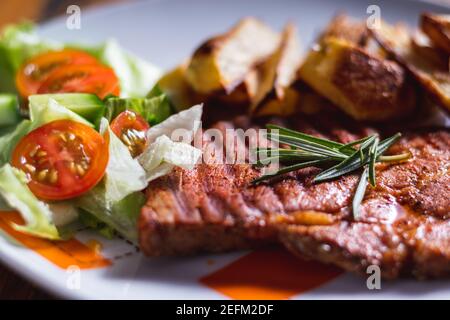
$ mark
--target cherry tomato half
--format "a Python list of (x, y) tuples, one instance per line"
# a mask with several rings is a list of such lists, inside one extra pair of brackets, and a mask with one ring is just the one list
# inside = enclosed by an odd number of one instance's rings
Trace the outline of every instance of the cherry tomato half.
[(87, 93), (91, 93), (95, 94), (102, 99), (109, 94), (112, 94), (118, 96), (120, 94), (119, 81), (112, 68), (98, 65), (67, 65), (59, 68), (53, 71), (41, 85), (38, 90), (38, 93), (65, 93), (70, 92)]
[(147, 140), (146, 137), (146, 132), (150, 127), (147, 121), (141, 116), (135, 112), (130, 110), (126, 110), (118, 115), (111, 123), (111, 129), (121, 140), (128, 148), (132, 156), (135, 157), (142, 153), (146, 145)]
[(62, 66), (69, 65), (75, 65), (98, 64), (97, 60), (92, 56), (82, 51), (70, 49), (65, 49), (60, 51), (52, 51), (40, 54), (32, 58), (23, 64), (16, 75), (16, 86), (21, 96), (26, 97), (36, 93), (41, 85), (47, 78), (51, 72)]
[(95, 186), (103, 177), (109, 160), (109, 136), (102, 137), (99, 133), (90, 127), (80, 123), (69, 120), (56, 120), (36, 129), (21, 139), (13, 152), (11, 162), (13, 166), (25, 172), (30, 180), (28, 184), (29, 188), (37, 197), (47, 200), (61, 200), (73, 198), (86, 192)]

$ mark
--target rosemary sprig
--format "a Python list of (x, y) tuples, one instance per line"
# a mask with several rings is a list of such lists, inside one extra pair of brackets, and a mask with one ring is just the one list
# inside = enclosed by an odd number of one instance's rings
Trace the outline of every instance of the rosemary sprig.
[(367, 182), (368, 174), (369, 170), (368, 167), (365, 167), (360, 177), (355, 193), (353, 197), (352, 206), (353, 216), (355, 220), (359, 220), (358, 219), (360, 215), (360, 208), (362, 201), (364, 197), (367, 186)]
[(363, 169), (352, 203), (354, 219), (358, 219), (360, 208), (368, 183), (375, 187), (376, 181), (375, 163), (380, 162), (393, 162), (404, 161), (410, 157), (410, 153), (384, 156), (383, 153), (399, 139), (402, 134), (398, 133), (384, 140), (380, 141), (377, 135), (373, 135), (345, 144), (326, 139), (316, 137), (296, 131), (270, 124), (266, 127), (271, 131), (266, 135), (268, 139), (290, 147), (290, 149), (260, 148), (256, 150), (258, 157), (265, 155), (264, 161), (258, 161), (257, 165), (264, 165), (275, 159), (287, 165), (273, 174), (268, 174), (254, 180), (255, 184), (278, 177), (286, 173), (309, 167), (329, 167), (317, 175), (312, 181), (316, 183), (333, 180), (339, 177), (358, 170)]

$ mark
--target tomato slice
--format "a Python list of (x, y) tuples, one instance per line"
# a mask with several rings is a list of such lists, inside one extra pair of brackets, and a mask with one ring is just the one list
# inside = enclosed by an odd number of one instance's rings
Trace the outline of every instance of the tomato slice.
[(98, 132), (86, 125), (69, 120), (56, 120), (34, 130), (20, 140), (13, 152), (11, 162), (13, 166), (25, 172), (30, 180), (28, 184), (29, 188), (37, 197), (47, 200), (61, 200), (73, 198), (86, 192), (95, 186), (103, 177), (109, 160), (109, 136), (102, 137)]
[(141, 116), (135, 112), (130, 110), (126, 110), (118, 115), (111, 123), (111, 129), (121, 140), (128, 148), (132, 156), (135, 157), (142, 153), (146, 145), (147, 140), (146, 137), (146, 132), (150, 127), (147, 121)]
[(63, 66), (53, 71), (41, 85), (38, 90), (38, 93), (65, 93), (69, 92), (88, 93), (94, 93), (102, 99), (109, 94), (120, 95), (119, 81), (112, 68), (98, 65), (69, 65), (67, 66)]
[(96, 58), (82, 51), (70, 49), (66, 49), (59, 51), (52, 51), (40, 54), (32, 58), (23, 64), (16, 75), (16, 86), (21, 96), (26, 97), (33, 94), (36, 94), (43, 81), (45, 81), (52, 71), (64, 65), (75, 65), (98, 64)]

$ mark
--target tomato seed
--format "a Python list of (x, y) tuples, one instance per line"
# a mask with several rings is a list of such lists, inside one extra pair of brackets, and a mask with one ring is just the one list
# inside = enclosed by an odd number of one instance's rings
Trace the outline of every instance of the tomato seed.
[(84, 161), (83, 160), (80, 164), (83, 169), (86, 170), (88, 169), (88, 163)]
[(56, 170), (52, 169), (50, 172), (50, 174), (49, 179), (50, 183), (55, 184), (58, 180), (58, 172)]
[(33, 158), (36, 154), (40, 147), (39, 145), (36, 145), (29, 154), (31, 158), (32, 157)]
[(68, 166), (69, 170), (73, 173), (75, 173), (76, 167), (75, 169), (75, 164), (72, 160), (72, 162), (69, 162)]
[(43, 181), (46, 179), (49, 171), (48, 169), (45, 169), (37, 173), (37, 179), (42, 182)]
[(122, 135), (122, 140), (127, 146), (131, 146), (132, 144), (131, 139), (130, 141), (129, 137), (125, 134)]
[(85, 171), (81, 165), (77, 164), (76, 167), (77, 172), (79, 176), (83, 176), (85, 173)]
[(37, 169), (33, 166), (29, 164), (25, 164), (25, 168), (31, 173), (34, 173), (36, 170)]
[(47, 152), (43, 150), (39, 151), (37, 153), (38, 158), (39, 157), (43, 157), (47, 156)]

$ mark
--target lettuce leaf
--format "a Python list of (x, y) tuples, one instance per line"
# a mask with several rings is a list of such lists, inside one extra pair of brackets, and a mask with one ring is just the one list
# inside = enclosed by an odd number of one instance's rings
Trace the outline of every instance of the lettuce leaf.
[(131, 110), (139, 114), (148, 122), (153, 125), (162, 122), (170, 116), (171, 112), (171, 107), (168, 99), (165, 94), (163, 94), (150, 98), (110, 98), (105, 101), (106, 118), (111, 121), (121, 113), (126, 110)]
[(103, 236), (108, 239), (112, 239), (114, 237), (115, 231), (112, 227), (108, 225), (89, 212), (82, 209), (80, 209), (80, 213), (79, 217), (80, 221), (84, 226), (97, 231), (97, 232)]
[(20, 117), (18, 100), (16, 95), (12, 94), (8, 94), (2, 93), (0, 96), (0, 127), (2, 128), (15, 125), (20, 121)]
[(89, 122), (82, 117), (61, 105), (55, 100), (51, 98), (48, 98), (47, 103), (43, 103), (42, 104), (40, 100), (39, 103), (35, 103), (34, 95), (29, 97), (30, 118), (32, 122), (33, 129), (37, 128), (47, 123), (57, 120), (66, 119), (75, 121), (93, 127), (93, 124)]
[[(137, 241), (137, 218), (142, 207), (145, 202), (145, 198), (141, 192), (147, 185), (145, 178), (145, 172), (136, 159), (133, 159), (127, 147), (115, 135), (110, 129), (107, 119), (103, 118), (100, 125), (100, 131), (103, 135), (107, 130), (110, 136), (109, 155), (109, 162), (106, 169), (105, 176), (101, 182), (86, 194), (76, 200), (76, 206), (81, 209), (91, 214), (100, 221), (116, 231), (124, 237), (134, 242)], [(96, 227), (107, 232), (104, 226), (95, 223)], [(84, 217), (87, 222), (94, 224), (94, 220)]]
[(7, 26), (0, 37), (0, 69), (2, 74), (0, 78), (0, 92), (7, 92), (16, 93), (17, 91), (15, 87), (15, 75), (22, 64), (31, 57), (42, 52), (58, 49), (62, 47), (60, 44), (47, 40), (42, 39), (36, 34), (33, 23), (25, 23), (21, 24)]
[[(189, 170), (191, 170), (201, 157), (202, 151), (194, 147), (190, 144), (196, 131), (198, 130), (202, 113), (202, 105), (197, 105), (172, 116), (159, 124), (150, 128), (147, 133), (148, 144), (144, 151), (138, 158), (139, 162), (145, 170), (147, 181), (151, 181), (169, 173), (176, 166)], [(173, 141), (176, 137), (172, 137), (176, 131), (181, 129), (184, 141), (181, 142)]]
[(55, 240), (60, 238), (56, 226), (52, 220), (52, 213), (47, 204), (37, 199), (27, 186), (26, 175), (22, 172), (6, 164), (0, 170), (0, 195), (9, 206), (19, 211), (25, 221), (25, 225), (12, 224), (12, 227), (18, 231), (44, 238)]
[(110, 138), (109, 149), (109, 160), (104, 178), (105, 182), (105, 199), (107, 203), (114, 203), (119, 201), (134, 192), (143, 190), (147, 185), (145, 178), (145, 172), (137, 160), (132, 157), (128, 149), (115, 134), (111, 131), (107, 120), (103, 118), (100, 127), (100, 133), (103, 134), (108, 130)]
[(202, 154), (201, 150), (194, 147), (189, 144), (170, 140), (167, 136), (163, 135), (157, 138), (155, 142), (150, 145), (139, 158), (139, 161), (145, 170), (146, 172), (146, 177), (147, 181), (151, 181), (169, 173), (176, 166), (183, 168), (187, 170), (192, 170), (194, 166), (198, 161)]
[(120, 82), (121, 97), (144, 97), (160, 77), (161, 72), (158, 68), (121, 48), (117, 41), (113, 39), (111, 39), (99, 46), (84, 46), (76, 45), (72, 46), (89, 52), (102, 62), (107, 65), (113, 68)]
[(24, 136), (29, 133), (32, 129), (32, 122), (29, 120), (22, 120), (17, 126), (14, 130), (0, 137), (0, 166), (4, 165), (10, 161), (11, 155), (16, 145), (20, 140)]
[(140, 192), (135, 192), (128, 195), (120, 201), (113, 203), (106, 197), (107, 193), (104, 181), (103, 181), (93, 189), (86, 195), (79, 198), (77, 202), (77, 206), (91, 214), (99, 220), (115, 230), (117, 232), (124, 237), (129, 240), (136, 243), (138, 238), (137, 229), (137, 221), (140, 211), (146, 200), (144, 194)]
[(92, 127), (92, 124), (80, 116), (59, 104), (53, 99), (48, 99), (47, 103), (35, 103), (32, 95), (30, 97), (30, 116), (31, 120), (22, 120), (14, 130), (0, 137), (0, 166), (10, 161), (11, 154), (19, 140), (31, 131), (49, 122), (62, 119), (67, 119), (76, 121)]
[(23, 23), (25, 24), (12, 25), (4, 29), (3, 33), (0, 37), (0, 70), (2, 70), (2, 75), (0, 78), (0, 92), (6, 92), (17, 93), (15, 86), (15, 75), (22, 64), (28, 59), (35, 55), (46, 51), (63, 49), (64, 48), (75, 48), (89, 52), (105, 64), (113, 68), (120, 81), (121, 91), (121, 96), (126, 97), (144, 97), (156, 82), (161, 74), (160, 70), (154, 66), (121, 48), (116, 40), (109, 40), (102, 44), (95, 46), (91, 46), (76, 44), (65, 44), (41, 38), (35, 31), (35, 26), (31, 23)]
[(150, 128), (147, 133), (147, 139), (150, 144), (156, 140), (159, 136), (166, 135), (172, 139), (174, 134), (178, 132), (182, 132), (187, 134), (184, 142), (191, 142), (194, 136), (195, 132), (199, 129), (201, 122), (200, 123), (203, 110), (203, 105), (197, 105), (182, 111), (171, 116), (164, 121)]

